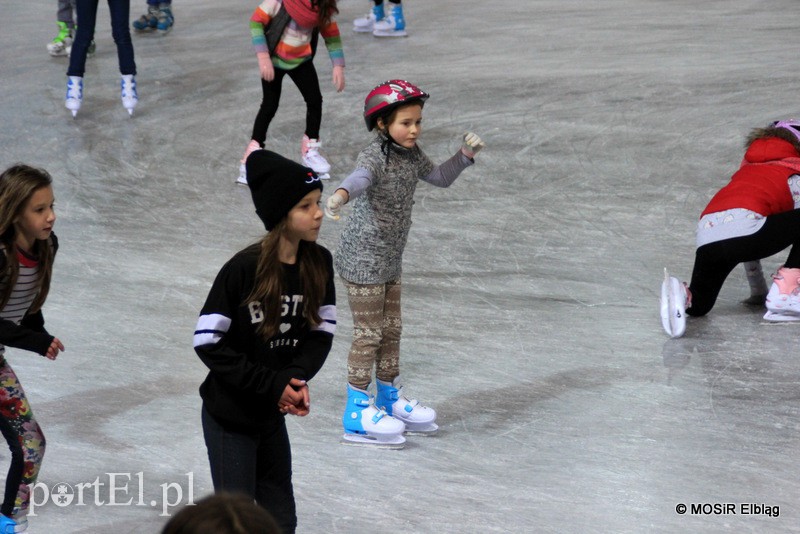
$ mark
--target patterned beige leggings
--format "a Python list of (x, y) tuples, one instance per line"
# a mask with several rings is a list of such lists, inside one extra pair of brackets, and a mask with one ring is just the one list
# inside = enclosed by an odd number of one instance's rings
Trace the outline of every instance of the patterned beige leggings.
[(392, 382), (399, 373), (399, 346), (402, 329), (401, 310), (401, 281), (398, 279), (387, 283), (372, 285), (354, 284), (345, 280), (344, 284), (346, 288), (354, 325), (352, 345), (348, 357), (348, 381), (353, 386), (365, 390), (371, 382), (373, 366), (378, 380)]

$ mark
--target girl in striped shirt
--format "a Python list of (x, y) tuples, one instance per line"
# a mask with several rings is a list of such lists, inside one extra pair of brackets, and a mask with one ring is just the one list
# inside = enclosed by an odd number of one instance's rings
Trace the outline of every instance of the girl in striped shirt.
[(0, 174), (0, 429), (11, 451), (11, 463), (6, 479), (5, 493), (0, 510), (0, 533), (23, 532), (27, 531), (27, 515), (31, 490), (40, 469), (45, 447), (45, 439), (34, 417), (24, 392), (13, 370), (5, 358), (5, 345), (35, 352), (53, 360), (64, 350), (63, 343), (45, 330), (41, 309), (49, 290), (53, 261), (57, 248), (57, 240), (52, 231), (56, 217), (53, 208), (54, 201), (51, 176), (45, 171), (25, 165), (15, 165)]

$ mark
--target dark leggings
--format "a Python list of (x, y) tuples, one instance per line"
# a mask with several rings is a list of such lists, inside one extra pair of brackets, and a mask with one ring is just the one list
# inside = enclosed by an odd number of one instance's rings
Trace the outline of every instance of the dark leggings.
[[(67, 76), (84, 76), (86, 58), (90, 44), (94, 37), (99, 0), (76, 0), (76, 10), (79, 23), (77, 29), (70, 56), (69, 68), (67, 72)], [(120, 73), (124, 75), (136, 75), (136, 70), (132, 41), (128, 25), (130, 6), (129, 0), (108, 0), (113, 38), (116, 44)]]
[(746, 236), (733, 238), (707, 244), (697, 248), (691, 283), (689, 287), (692, 295), (692, 305), (685, 311), (692, 316), (701, 316), (707, 314), (713, 307), (723, 284), (728, 275), (739, 263), (757, 260), (771, 256), (791, 246), (791, 249), (784, 265), (787, 269), (800, 267), (800, 216), (800, 210), (793, 210), (766, 217), (764, 225), (756, 233)]
[(216, 492), (224, 491), (242, 493), (252, 497), (256, 503), (268, 511), (280, 526), (284, 534), (291, 534), (295, 532), (297, 521), (292, 481), (291, 450), (284, 419), (279, 417), (269, 429), (244, 433), (227, 429), (223, 426), (203, 407), (202, 412), (202, 423), (210, 464), (213, 485)]
[(306, 103), (306, 123), (305, 134), (312, 139), (318, 139), (322, 113), (322, 97), (317, 74), (312, 60), (309, 59), (297, 67), (288, 71), (275, 67), (274, 71), (275, 75), (272, 81), (261, 80), (263, 95), (262, 102), (253, 127), (252, 139), (263, 145), (265, 141), (269, 125), (278, 108), (281, 92), (283, 77), (288, 74), (300, 91)]

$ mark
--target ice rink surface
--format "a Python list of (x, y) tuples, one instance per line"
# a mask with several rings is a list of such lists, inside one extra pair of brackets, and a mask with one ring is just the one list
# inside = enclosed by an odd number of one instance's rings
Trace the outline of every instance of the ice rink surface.
[[(438, 410), (441, 433), (433, 438), (410, 437), (403, 451), (368, 450), (339, 444), (352, 318), (339, 280), (339, 328), (329, 360), (311, 384), (312, 412), (306, 419), (289, 418), (300, 533), (547, 533), (800, 532), (800, 326), (764, 326), (759, 311), (739, 304), (749, 291), (741, 268), (729, 278), (711, 315), (690, 322), (685, 338), (668, 341), (658, 321), (658, 292), (664, 266), (685, 280), (692, 272), (695, 222), (708, 200), (738, 166), (748, 130), (776, 119), (800, 116), (797, 98), (797, 1), (491, 0), (405, 0), (409, 38), (388, 41), (351, 33), (352, 20), (368, 11), (367, 0), (342, 0), (339, 17), (347, 61), (345, 93), (335, 94), (324, 48), (316, 58), (325, 100), (321, 138), (333, 169), (326, 195), (352, 170), (358, 150), (370, 140), (360, 115), (366, 91), (387, 78), (408, 78), (432, 94), (424, 112), (423, 148), (438, 163), (456, 151), (463, 131), (475, 130), (488, 145), (450, 190), (420, 185), (404, 267), (404, 323), (401, 365), (410, 393)], [(231, 255), (262, 235), (247, 189), (233, 183), (261, 96), (247, 22), (256, 2), (201, 0), (175, 3), (176, 25), (168, 36), (134, 35), (140, 103), (132, 120), (120, 105), (117, 61), (104, 1), (99, 7), (96, 55), (87, 61), (84, 105), (75, 121), (64, 107), (66, 58), (49, 58), (44, 46), (55, 35), (55, 0), (3, 1), (0, 47), (0, 165), (22, 161), (47, 168), (54, 176), (61, 247), (45, 312), (48, 327), (68, 348), (55, 362), (16, 349), (7, 351), (49, 441), (30, 529), (38, 533), (155, 533), (179, 507), (212, 491), (200, 422), (198, 386), (207, 373), (190, 345), (196, 317), (216, 272)], [(267, 147), (298, 159), (305, 107), (294, 85), (286, 79), (280, 108), (271, 128)], [(325, 221), (320, 242), (335, 250), (342, 222)], [(786, 256), (765, 259), (764, 272), (774, 271)], [(132, 6), (131, 21), (145, 9), (142, 0)], [(8, 451), (0, 453), (0, 471), (7, 469)]]

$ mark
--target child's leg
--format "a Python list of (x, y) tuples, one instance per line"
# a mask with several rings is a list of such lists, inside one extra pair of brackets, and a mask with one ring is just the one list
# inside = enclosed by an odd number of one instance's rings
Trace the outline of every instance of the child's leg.
[(129, 0), (108, 0), (113, 38), (117, 48), (119, 67), (121, 75), (136, 75), (136, 68), (132, 41), (128, 25), (128, 21), (130, 13), (130, 4)]
[(73, 29), (75, 25), (73, 14), (73, 0), (58, 0), (57, 21), (65, 23), (69, 29)]
[(0, 513), (19, 521), (24, 519), (28, 511), (30, 496), (30, 485), (34, 484), (38, 475), (45, 450), (45, 439), (41, 429), (35, 419), (22, 387), (13, 370), (3, 359), (0, 369), (0, 429), (8, 444), (11, 451), (11, 463), (6, 480), (5, 494)]
[(294, 534), (297, 525), (296, 506), (293, 492), (291, 448), (284, 418), (280, 418), (278, 426), (261, 433), (257, 454), (256, 476), (257, 480), (255, 501), (272, 515), (284, 534)]
[(704, 315), (710, 311), (726, 278), (737, 264), (771, 256), (791, 246), (790, 252), (785, 264), (785, 268), (800, 268), (800, 210), (794, 210), (766, 217), (764, 224), (758, 231), (751, 235), (724, 240), (707, 244), (697, 249), (695, 264), (691, 283), (689, 287), (692, 295), (692, 306), (686, 310), (687, 314), (694, 316)]
[(72, 47), (70, 57), (70, 62), (67, 74), (69, 76), (83, 77), (85, 70), (85, 62), (89, 47), (94, 37), (94, 33), (96, 24), (96, 15), (99, 0), (77, 0), (76, 5), (77, 21), (78, 23), (75, 38)]
[(312, 61), (307, 61), (296, 68), (287, 72), (300, 91), (306, 104), (306, 122), (305, 133), (309, 139), (319, 139), (319, 132), (321, 123), (323, 98), (321, 93), (318, 76)]
[(255, 435), (246, 434), (228, 431), (213, 418), (204, 407), (202, 411), (202, 426), (209, 459), (210, 469), (213, 484), (216, 492), (224, 491), (239, 492), (255, 498), (256, 488), (256, 478), (255, 474), (257, 443)]
[(386, 285), (382, 284), (369, 285), (363, 284), (355, 284), (344, 281), (347, 292), (349, 304), (353, 318), (353, 336), (351, 348), (348, 357), (348, 382), (357, 388), (366, 390), (371, 381), (372, 369), (376, 362), (381, 345), (383, 333)]
[(262, 91), (263, 95), (260, 107), (254, 123), (251, 139), (256, 141), (263, 146), (266, 139), (267, 132), (270, 124), (278, 108), (282, 89), (282, 80), (287, 71), (276, 67), (274, 70), (275, 74), (273, 81), (268, 81), (261, 79)]
[(391, 383), (400, 373), (399, 367), (400, 345), (400, 340), (402, 332), (401, 301), (401, 280), (397, 279), (386, 284), (382, 329), (383, 334), (376, 358), (376, 377), (380, 380)]

